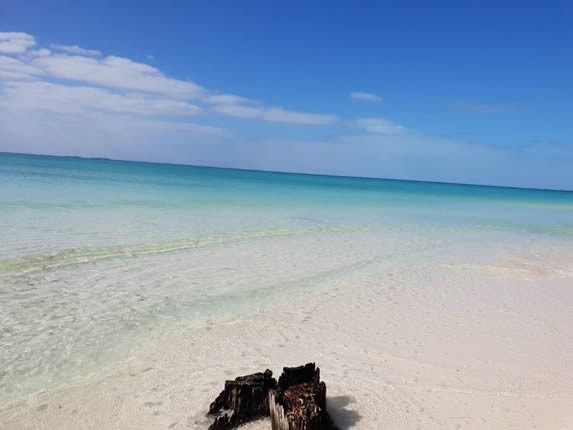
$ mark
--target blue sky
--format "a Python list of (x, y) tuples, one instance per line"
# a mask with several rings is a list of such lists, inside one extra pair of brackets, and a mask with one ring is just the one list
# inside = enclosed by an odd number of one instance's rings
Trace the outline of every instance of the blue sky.
[(0, 3), (0, 150), (7, 151), (94, 156), (244, 168), (567, 189), (573, 188), (573, 2), (491, 1), (332, 1), (328, 2), (268, 1), (228, 2), (198, 1), (4, 1)]

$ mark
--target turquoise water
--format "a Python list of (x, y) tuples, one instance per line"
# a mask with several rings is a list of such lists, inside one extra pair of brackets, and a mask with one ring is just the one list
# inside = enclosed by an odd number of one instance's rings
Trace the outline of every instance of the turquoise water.
[(389, 226), (426, 225), (436, 228), (468, 227), (573, 236), (573, 192), (522, 189), (391, 180), (304, 175), (133, 162), (0, 153), (0, 230), (4, 233), (0, 251), (0, 272), (40, 268), (44, 263), (57, 264), (93, 258), (176, 249), (197, 246), (197, 240), (224, 240), (225, 236), (269, 234), (276, 230), (375, 225)]
[(314, 228), (321, 226), (407, 225), (452, 226), (520, 231), (543, 234), (573, 236), (573, 192), (552, 191), (405, 181), (275, 173), (148, 163), (0, 153), (0, 228), (3, 238), (0, 254), (0, 268), (15, 257), (49, 255), (58, 252), (98, 247), (145, 246), (169, 247), (176, 242), (218, 237), (222, 235), (271, 229)]
[(223, 318), (239, 318), (278, 301), (293, 300), (331, 285), (341, 285), (343, 277), (357, 272), (366, 277), (373, 267), (403, 265), (407, 274), (410, 264), (432, 264), (432, 258), (442, 258), (435, 264), (475, 263), (470, 257), (458, 261), (467, 249), (488, 254), (502, 246), (535, 246), (536, 255), (548, 261), (561, 253), (558, 243), (573, 241), (573, 192), (567, 192), (386, 180), (289, 174), (132, 162), (0, 153), (0, 402), (10, 403), (33, 393), (57, 388), (70, 381), (98, 375), (99, 369), (120, 360), (133, 345), (155, 336), (158, 340), (169, 321), (177, 320), (183, 324), (200, 324)]

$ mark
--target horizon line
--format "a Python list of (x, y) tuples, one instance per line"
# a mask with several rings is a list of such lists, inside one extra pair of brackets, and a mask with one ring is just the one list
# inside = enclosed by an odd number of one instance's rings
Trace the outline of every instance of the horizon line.
[(79, 159), (134, 163), (141, 163), (161, 165), (167, 165), (198, 168), (231, 170), (291, 175), (301, 175), (321, 177), (340, 178), (357, 179), (379, 181), (392, 181), (433, 184), (440, 185), (455, 185), (469, 187), (483, 187), (507, 189), (556, 192), (559, 193), (573, 193), (573, 189), (558, 189), (548, 188), (526, 187), (503, 185), (440, 181), (409, 179), (364, 176), (344, 175), (315, 173), (288, 171), (240, 168), (241, 167), (229, 167), (191, 164), (168, 162), (161, 162), (155, 161), (119, 159), (106, 157), (94, 156), (62, 155), (0, 151), (0, 154), (24, 155), (35, 156), (42, 156), (58, 158), (75, 158)]

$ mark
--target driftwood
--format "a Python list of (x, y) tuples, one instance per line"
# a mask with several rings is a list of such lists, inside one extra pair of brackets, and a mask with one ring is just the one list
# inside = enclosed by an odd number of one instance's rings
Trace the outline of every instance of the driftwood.
[(226, 381), (224, 389), (210, 406), (208, 415), (217, 415), (214, 422), (209, 428), (209, 430), (225, 430), (234, 428), (242, 424), (264, 417), (269, 416), (269, 409), (268, 396), (269, 390), (276, 387), (276, 381), (272, 376), (272, 371), (267, 369), (264, 373), (257, 373), (237, 378), (232, 381)]
[(303, 366), (295, 367), (285, 367), (277, 383), (270, 370), (260, 373), (239, 377), (232, 381), (226, 381), (224, 389), (210, 406), (208, 415), (216, 416), (214, 421), (208, 430), (229, 430), (251, 421), (264, 417), (271, 417), (272, 430), (336, 430), (326, 410), (326, 384), (320, 381), (320, 371), (313, 362)]

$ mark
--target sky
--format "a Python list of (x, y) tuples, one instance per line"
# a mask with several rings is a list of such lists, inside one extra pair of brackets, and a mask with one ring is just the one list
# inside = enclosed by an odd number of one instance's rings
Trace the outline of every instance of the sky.
[(573, 190), (573, 1), (411, 1), (407, 0), (353, 1), (147, 1), (0, 0), (0, 151), (97, 157), (253, 169)]

